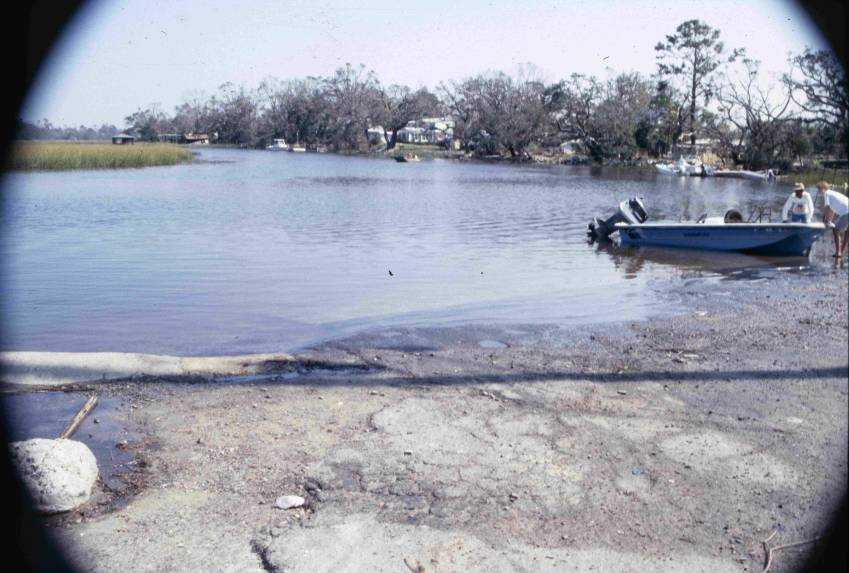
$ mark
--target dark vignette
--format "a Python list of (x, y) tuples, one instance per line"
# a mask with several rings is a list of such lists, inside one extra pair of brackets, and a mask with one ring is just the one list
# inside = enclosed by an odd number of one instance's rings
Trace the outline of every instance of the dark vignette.
[[(84, 0), (31, 0), (19, 3), (13, 2), (5, 3), (0, 11), (1, 35), (5, 54), (10, 55), (5, 62), (5, 94), (0, 123), (2, 131), (0, 154), (4, 164), (15, 129), (17, 113), (32, 83), (54, 44), (61, 36), (64, 29), (84, 4)], [(0, 537), (0, 552), (6, 571), (58, 572), (75, 571), (63, 558), (31, 510), (31, 503), (8, 458), (5, 421), (0, 419), (0, 440), (3, 444), (0, 460), (0, 491), (3, 514), (8, 533)], [(817, 26), (843, 64), (847, 69), (847, 4), (842, 0), (798, 0)], [(846, 491), (842, 503), (825, 541), (804, 567), (804, 571), (846, 571), (849, 563), (847, 559), (847, 524), (849, 520)], [(0, 317), (0, 340), (2, 340), (2, 317)], [(0, 210), (4, 206), (0, 195)]]

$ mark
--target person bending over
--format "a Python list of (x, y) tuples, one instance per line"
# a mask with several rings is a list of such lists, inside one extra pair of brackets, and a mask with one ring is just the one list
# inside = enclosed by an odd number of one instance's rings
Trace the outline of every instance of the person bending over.
[(801, 183), (795, 183), (794, 192), (788, 198), (782, 210), (782, 221), (788, 222), (788, 213), (790, 216), (789, 221), (793, 223), (799, 222), (804, 223), (810, 223), (814, 212), (814, 208), (812, 199), (809, 193), (805, 191), (805, 186)]
[[(841, 193), (830, 189), (828, 185), (824, 180), (817, 184), (818, 196), (822, 194), (824, 198), (823, 213), (823, 222), (832, 229), (835, 246), (835, 257), (842, 259), (846, 246), (849, 241), (849, 198)], [(841, 241), (841, 232), (843, 236)]]

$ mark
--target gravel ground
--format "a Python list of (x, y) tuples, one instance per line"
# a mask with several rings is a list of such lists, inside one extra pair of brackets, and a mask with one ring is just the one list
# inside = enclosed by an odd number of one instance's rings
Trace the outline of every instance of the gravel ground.
[[(542, 325), (393, 329), (330, 342), (298, 354), (294, 362), (257, 377), (147, 378), (69, 388), (121, 398), (137, 437), (126, 446), (138, 454), (139, 470), (128, 476), (126, 491), (98, 491), (95, 502), (48, 523), (72, 559), (89, 571), (637, 571), (762, 571), (765, 558), (762, 541), (774, 532), (773, 547), (821, 536), (847, 485), (847, 273), (839, 271), (816, 280), (790, 274), (781, 281), (727, 283), (699, 287), (684, 281), (677, 295), (691, 313), (666, 319), (568, 330)], [(770, 572), (792, 572), (817, 544), (810, 543), (776, 552)], [(274, 499), (291, 493), (306, 498), (302, 508), (277, 510)]]

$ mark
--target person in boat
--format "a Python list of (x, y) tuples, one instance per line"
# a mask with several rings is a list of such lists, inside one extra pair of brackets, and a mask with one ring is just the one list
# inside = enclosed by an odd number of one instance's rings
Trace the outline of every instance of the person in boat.
[[(823, 222), (832, 229), (835, 246), (835, 256), (842, 261), (846, 246), (849, 241), (849, 198), (841, 193), (830, 189), (828, 183), (824, 181), (820, 181), (817, 185), (818, 195), (823, 195), (824, 200), (823, 209)], [(841, 242), (841, 233), (844, 235)]]
[(809, 193), (806, 191), (803, 183), (795, 183), (794, 192), (789, 196), (782, 210), (782, 221), (795, 223), (799, 222), (804, 223), (810, 223), (812, 219), (814, 211), (813, 201)]

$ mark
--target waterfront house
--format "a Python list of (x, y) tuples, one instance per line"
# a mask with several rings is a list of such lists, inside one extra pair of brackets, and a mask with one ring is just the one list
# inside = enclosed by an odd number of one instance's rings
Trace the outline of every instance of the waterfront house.
[(442, 145), (449, 145), (453, 137), (455, 123), (452, 118), (424, 118), (408, 122), (406, 126), (398, 131), (397, 140), (403, 143), (412, 143)]
[(135, 137), (126, 133), (122, 133), (111, 137), (112, 143), (118, 145), (126, 145), (134, 143)]
[(367, 135), (366, 135), (369, 145), (386, 145), (387, 143), (383, 126), (374, 126), (367, 129)]

